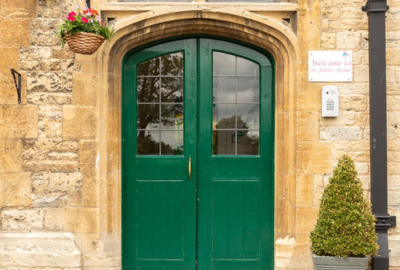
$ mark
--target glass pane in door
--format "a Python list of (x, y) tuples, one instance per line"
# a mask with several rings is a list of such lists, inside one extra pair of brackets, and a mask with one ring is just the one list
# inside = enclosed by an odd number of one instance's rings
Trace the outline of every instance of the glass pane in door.
[(138, 65), (137, 72), (137, 131), (138, 136), (137, 151), (138, 155), (183, 155), (183, 117), (184, 113), (183, 108), (183, 52), (178, 52), (157, 57), (146, 61)]
[(253, 62), (243, 58), (228, 54), (219, 52), (213, 52), (213, 155), (259, 155), (259, 98), (260, 94), (259, 81), (259, 66)]

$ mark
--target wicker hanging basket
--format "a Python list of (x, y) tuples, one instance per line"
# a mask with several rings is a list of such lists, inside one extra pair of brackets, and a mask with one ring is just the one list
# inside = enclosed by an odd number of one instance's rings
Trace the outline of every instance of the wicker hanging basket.
[(75, 33), (71, 35), (67, 34), (65, 36), (67, 42), (72, 51), (76, 53), (89, 55), (95, 53), (105, 40), (106, 39), (102, 36), (91, 33), (82, 32), (80, 33)]

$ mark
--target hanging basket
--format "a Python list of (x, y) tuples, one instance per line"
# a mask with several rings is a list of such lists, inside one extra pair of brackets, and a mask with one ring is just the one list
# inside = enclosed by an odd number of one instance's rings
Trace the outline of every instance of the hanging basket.
[(80, 33), (75, 33), (70, 36), (70, 35), (66, 34), (65, 37), (69, 47), (70, 47), (72, 51), (76, 53), (89, 55), (95, 53), (105, 40), (106, 39), (102, 36), (91, 33), (82, 32)]

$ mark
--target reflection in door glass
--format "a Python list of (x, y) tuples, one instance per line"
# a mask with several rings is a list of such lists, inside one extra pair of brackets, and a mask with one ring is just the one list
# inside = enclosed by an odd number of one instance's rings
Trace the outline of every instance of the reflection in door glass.
[(213, 155), (259, 155), (259, 98), (260, 94), (259, 87), (259, 66), (255, 63), (243, 58), (219, 52), (213, 52)]
[(140, 64), (137, 69), (137, 128), (138, 132), (137, 145), (137, 155), (182, 155), (184, 146), (183, 133), (183, 105), (183, 52), (178, 52), (151, 59)]

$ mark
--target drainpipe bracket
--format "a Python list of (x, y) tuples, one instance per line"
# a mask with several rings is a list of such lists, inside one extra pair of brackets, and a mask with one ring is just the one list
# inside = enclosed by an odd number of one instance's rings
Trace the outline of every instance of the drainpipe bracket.
[(376, 229), (388, 229), (392, 227), (396, 227), (396, 216), (385, 215), (379, 214), (375, 214), (376, 219), (375, 224)]
[(385, 12), (389, 10), (389, 6), (387, 5), (386, 1), (368, 1), (366, 5), (362, 7), (362, 11), (369, 13)]

